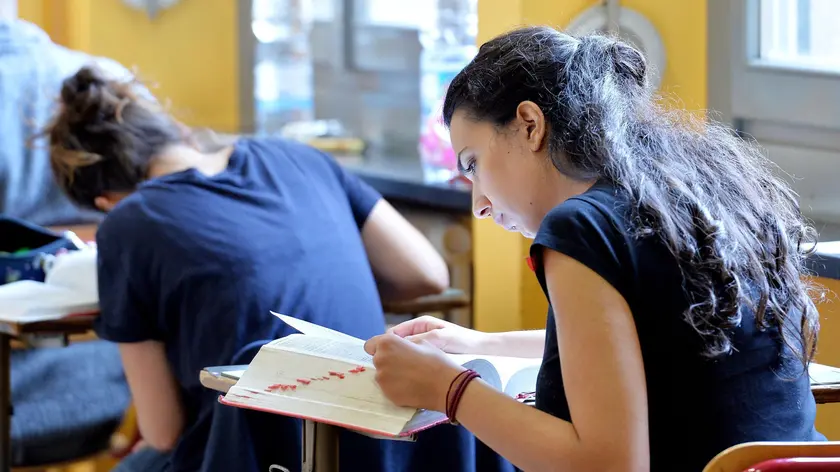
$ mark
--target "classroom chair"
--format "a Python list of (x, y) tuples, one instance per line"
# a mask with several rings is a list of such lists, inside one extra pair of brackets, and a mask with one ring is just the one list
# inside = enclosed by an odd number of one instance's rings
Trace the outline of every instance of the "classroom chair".
[[(133, 443), (137, 431), (136, 416), (133, 408), (130, 404), (116, 430), (110, 437), (110, 442), (101, 449), (86, 456), (70, 458), (64, 460), (33, 466), (12, 467), (12, 472), (106, 472), (111, 470), (117, 463), (121, 454), (125, 452)], [(82, 333), (65, 336), (62, 343), (65, 347), (71, 344), (93, 341), (99, 339), (91, 332)], [(12, 349), (33, 348), (25, 338), (12, 342)]]
[(412, 318), (425, 314), (440, 313), (442, 318), (447, 321), (458, 322), (452, 315), (452, 312), (459, 309), (469, 307), (471, 302), (469, 297), (460, 289), (450, 288), (441, 293), (425, 296), (412, 300), (397, 302), (383, 302), (383, 310), (386, 315), (386, 322), (389, 327)]
[(750, 442), (733, 446), (721, 452), (704, 468), (703, 472), (779, 472), (783, 471), (792, 472), (814, 472), (832, 470), (840, 470), (840, 442)]

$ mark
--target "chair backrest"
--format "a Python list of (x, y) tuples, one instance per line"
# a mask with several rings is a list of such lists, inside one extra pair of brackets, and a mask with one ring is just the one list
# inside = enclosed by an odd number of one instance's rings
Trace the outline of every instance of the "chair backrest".
[(835, 472), (840, 470), (840, 458), (826, 457), (801, 457), (797, 458), (771, 459), (751, 466), (746, 472)]
[[(805, 458), (840, 458), (840, 442), (753, 442), (736, 445), (727, 449), (720, 453), (704, 468), (703, 472), (745, 472), (757, 464), (774, 459)], [(801, 470), (799, 469), (774, 469), (778, 470)]]

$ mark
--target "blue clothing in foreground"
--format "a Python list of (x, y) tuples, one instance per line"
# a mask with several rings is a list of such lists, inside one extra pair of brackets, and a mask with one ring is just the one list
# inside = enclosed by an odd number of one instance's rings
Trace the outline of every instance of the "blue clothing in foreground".
[[(186, 414), (186, 429), (171, 458), (172, 470), (266, 470), (275, 463), (296, 471), (300, 463), (300, 423), (289, 418), (219, 405), (218, 394), (199, 385), (199, 372), (204, 367), (246, 362), (257, 352), (244, 347), (290, 334), (290, 329), (269, 313), (274, 310), (365, 339), (384, 332), (384, 319), (378, 293), (360, 231), (380, 195), (322, 153), (299, 144), (277, 140), (242, 139), (236, 143), (226, 171), (211, 177), (192, 169), (148, 181), (109, 213), (97, 234), (101, 315), (96, 328), (102, 338), (123, 343), (157, 339), (166, 345), (168, 360), (180, 387)], [(419, 445), (399, 444), (348, 433), (342, 435), (341, 461), (347, 470), (406, 470)], [(454, 434), (466, 442), (475, 441), (462, 429)], [(462, 461), (461, 449), (453, 450), (452, 457)], [(445, 441), (455, 440), (450, 432)]]

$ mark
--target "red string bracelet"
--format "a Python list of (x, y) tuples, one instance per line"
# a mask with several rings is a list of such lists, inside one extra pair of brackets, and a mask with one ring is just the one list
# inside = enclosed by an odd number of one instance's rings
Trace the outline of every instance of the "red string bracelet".
[(458, 407), (464, 392), (469, 383), (476, 378), (480, 378), (480, 376), (475, 370), (467, 369), (458, 374), (452, 382), (448, 393), (447, 394), (446, 414), (451, 424), (457, 425), (458, 423), (455, 418)]

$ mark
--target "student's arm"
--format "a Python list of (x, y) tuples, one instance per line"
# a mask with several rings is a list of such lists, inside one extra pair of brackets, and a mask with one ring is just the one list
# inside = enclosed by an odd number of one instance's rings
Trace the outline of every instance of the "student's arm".
[(139, 428), (143, 440), (153, 448), (163, 451), (168, 451), (174, 448), (180, 438), (184, 425), (184, 416), (181, 405), (177, 384), (168, 365), (163, 344), (157, 341), (144, 341), (135, 343), (120, 343), (119, 348), (126, 376), (136, 410)]
[(382, 197), (378, 192), (355, 175), (345, 169), (329, 156), (322, 154), (334, 171), (346, 195), (355, 220), (360, 230), (365, 248), (383, 300), (390, 301), (410, 300), (422, 296), (440, 293), (449, 287), (449, 274), (447, 265), (441, 256), (424, 236), (387, 202)]
[(378, 283), (381, 297), (385, 300), (407, 300), (444, 291), (449, 285), (448, 267), (440, 255), (425, 237), (387, 202), (380, 198), (369, 214), (362, 228), (362, 237), (374, 275)]
[(486, 385), (474, 382), (466, 388), (456, 416), (458, 420), (486, 444), (525, 470), (561, 470), (619, 472), (640, 472), (649, 470), (648, 410), (644, 367), (633, 317), (623, 297), (597, 274), (569, 257), (550, 250), (545, 250), (545, 268), (557, 329), (560, 358), (566, 360), (561, 365), (565, 392), (574, 425), (513, 401)]
[(487, 333), (466, 328), (459, 325), (426, 315), (399, 324), (390, 329), (389, 332), (412, 341), (427, 341), (445, 352), (459, 354), (488, 355), (530, 358), (542, 357), (545, 346), (545, 330), (536, 330), (495, 333)]
[(145, 217), (144, 201), (131, 199), (123, 202), (108, 214), (96, 234), (97, 248), (97, 267), (100, 313), (94, 324), (95, 331), (100, 338), (116, 343), (119, 347), (127, 380), (137, 412), (139, 428), (145, 442), (154, 448), (165, 451), (173, 448), (181, 435), (185, 423), (177, 385), (167, 361), (163, 343), (166, 320), (158, 315), (158, 296), (160, 289), (156, 275), (159, 271), (155, 249), (163, 242), (156, 236), (162, 234), (154, 225), (154, 221)]
[[(484, 443), (524, 471), (641, 472), (649, 470), (648, 417), (645, 375), (639, 343), (632, 314), (623, 297), (608, 283), (597, 274), (572, 258), (550, 250), (545, 250), (545, 271), (557, 329), (564, 389), (574, 424), (520, 403), (478, 380), (471, 382), (465, 389), (455, 418)], [(449, 384), (462, 367), (456, 365), (436, 348), (425, 343), (418, 345), (386, 333), (366, 343), (366, 350), (374, 356), (378, 383), (387, 397), (399, 405), (444, 411)]]

